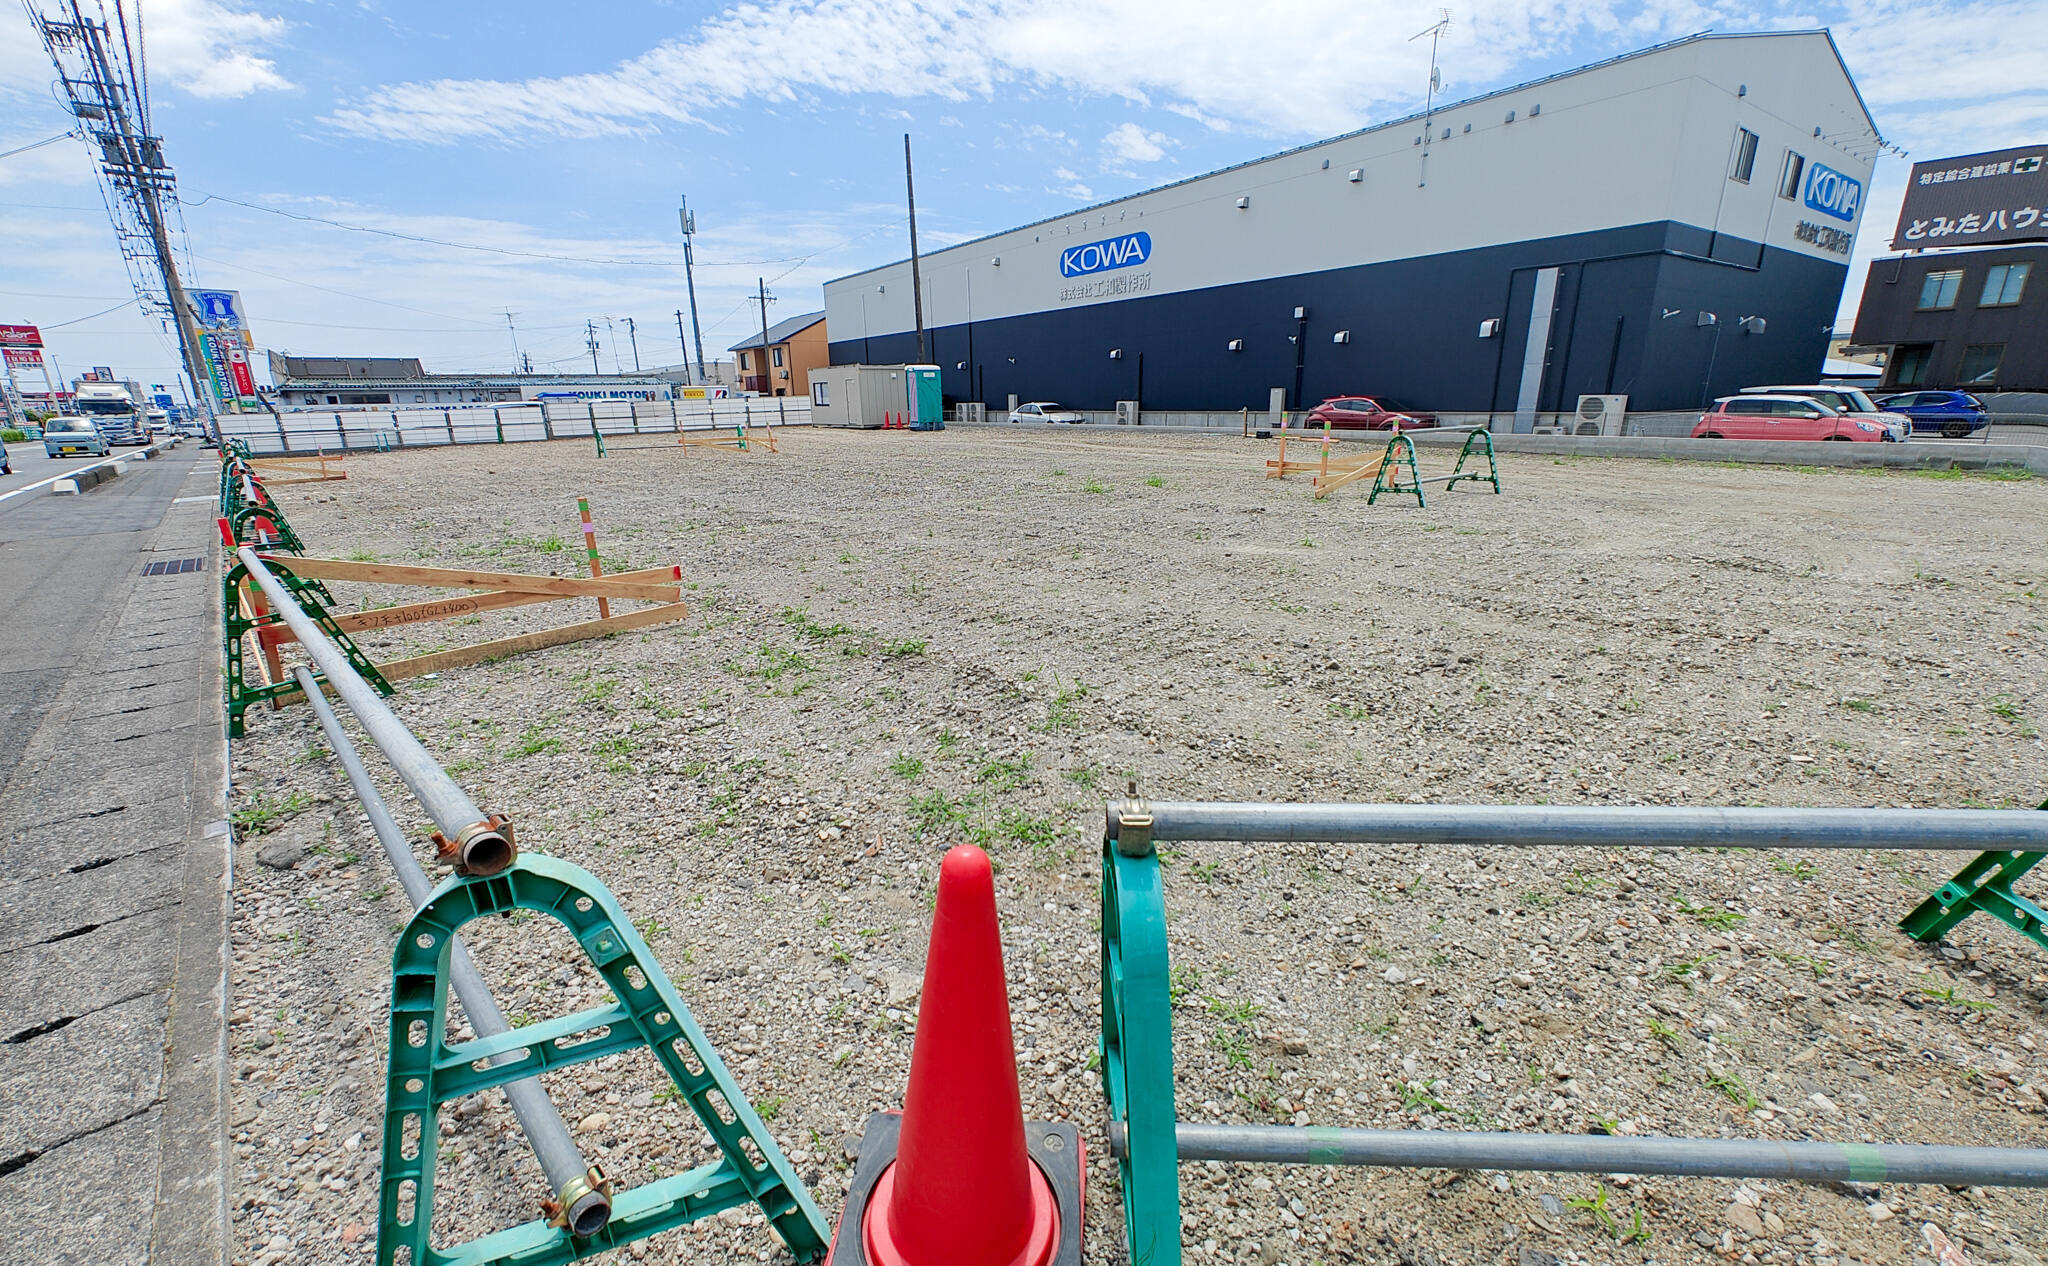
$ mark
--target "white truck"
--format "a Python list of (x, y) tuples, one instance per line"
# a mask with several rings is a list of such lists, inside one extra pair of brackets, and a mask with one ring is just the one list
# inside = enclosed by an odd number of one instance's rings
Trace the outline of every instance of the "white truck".
[(131, 382), (82, 381), (76, 384), (74, 399), (85, 418), (113, 445), (147, 445), (151, 440), (141, 410), (141, 391), (138, 384)]

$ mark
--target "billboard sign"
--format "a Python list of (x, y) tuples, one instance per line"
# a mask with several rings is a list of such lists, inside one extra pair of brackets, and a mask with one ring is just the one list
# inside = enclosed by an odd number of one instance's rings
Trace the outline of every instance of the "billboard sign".
[(44, 345), (39, 328), (32, 325), (0, 325), (0, 347), (31, 347), (40, 348)]
[(1152, 239), (1147, 232), (1137, 232), (1118, 237), (1062, 249), (1059, 261), (1061, 275), (1070, 279), (1099, 272), (1136, 266), (1148, 262), (1152, 253)]
[(239, 292), (218, 290), (191, 290), (188, 294), (196, 318), (202, 327), (209, 330), (246, 328), (247, 322), (243, 315)]
[(43, 367), (43, 353), (40, 348), (30, 347), (0, 346), (0, 357), (4, 357), (5, 366), (9, 369), (39, 369)]
[(1893, 248), (1902, 250), (2048, 240), (2048, 143), (1914, 163), (1892, 242)]
[(237, 395), (243, 403), (255, 403), (256, 390), (244, 350), (241, 346), (231, 343), (226, 349), (229, 377)]
[(1809, 165), (1804, 197), (1806, 207), (1845, 222), (1853, 222), (1859, 209), (1863, 190), (1862, 182), (1818, 163)]

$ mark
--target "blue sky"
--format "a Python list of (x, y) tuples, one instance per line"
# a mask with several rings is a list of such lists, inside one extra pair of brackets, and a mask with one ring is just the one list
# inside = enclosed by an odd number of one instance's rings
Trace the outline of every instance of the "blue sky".
[[(1428, 66), (1428, 43), (1405, 38), (1438, 18), (1436, 6), (1371, 0), (780, 0), (744, 4), (330, 3), (325, 0), (148, 0), (143, 9), (157, 129), (179, 177), (192, 285), (241, 290), (259, 345), (311, 354), (419, 355), (436, 371), (510, 368), (514, 340), (539, 366), (588, 370), (582, 323), (598, 321), (602, 368), (633, 365), (623, 317), (635, 318), (643, 365), (679, 362), (674, 310), (685, 306), (675, 200), (686, 191), (698, 216), (698, 291), (707, 351), (717, 354), (759, 322), (749, 298), (758, 275), (770, 279), (772, 321), (818, 307), (823, 280), (905, 255), (900, 136), (916, 137), (920, 240), (931, 245), (966, 239), (1419, 109)], [(1490, 0), (1456, 6), (1440, 59), (1452, 100), (1701, 30), (1831, 27), (1886, 137), (1925, 158), (2048, 138), (2048, 18), (2037, 1), (1814, 4)], [(81, 143), (71, 140), (0, 160), (0, 323), (41, 323), (66, 373), (105, 363), (139, 378), (165, 380), (176, 358), (168, 335), (121, 301), (130, 293)], [(63, 132), (68, 120), (51, 99), (51, 71), (22, 13), (0, 9), (0, 153)], [(1862, 265), (1887, 238), (1910, 158), (1880, 164), (1844, 305), (1853, 305)], [(339, 228), (296, 217), (311, 216), (442, 244)]]

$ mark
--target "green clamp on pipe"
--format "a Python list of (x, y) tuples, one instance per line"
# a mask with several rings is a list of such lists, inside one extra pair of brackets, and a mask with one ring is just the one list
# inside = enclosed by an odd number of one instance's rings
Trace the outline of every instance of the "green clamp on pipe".
[[(377, 1263), (387, 1266), (558, 1266), (629, 1245), (650, 1235), (751, 1203), (759, 1209), (785, 1248), (800, 1261), (816, 1260), (829, 1248), (830, 1230), (821, 1212), (612, 894), (588, 872), (557, 859), (525, 853), (508, 869), (487, 877), (450, 879), (429, 896), (403, 930), (394, 953)], [(459, 1097), (642, 1047), (653, 1055), (723, 1154), (715, 1162), (613, 1194), (610, 1220), (590, 1236), (556, 1222), (580, 1192), (574, 1183), (548, 1201), (541, 1218), (443, 1250), (431, 1245), (439, 1108)], [(451, 952), (458, 930), (475, 919), (520, 909), (541, 913), (559, 921), (606, 982), (615, 1000), (602, 1006), (454, 1046), (446, 1032)], [(583, 1181), (604, 1184), (595, 1172)]]
[(1110, 1116), (1128, 1131), (1128, 1144), (1119, 1160), (1129, 1260), (1155, 1266), (1179, 1266), (1181, 1246), (1168, 955), (1161, 869), (1150, 839), (1152, 818), (1142, 801), (1111, 806), (1103, 850), (1102, 887), (1101, 1067)]

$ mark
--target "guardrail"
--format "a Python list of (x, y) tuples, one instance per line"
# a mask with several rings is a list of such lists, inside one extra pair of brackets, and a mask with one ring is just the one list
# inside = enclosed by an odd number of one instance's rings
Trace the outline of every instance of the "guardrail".
[(524, 442), (733, 428), (742, 425), (809, 425), (811, 418), (808, 398), (776, 397), (697, 401), (553, 401), (461, 406), (294, 410), (220, 416), (221, 436), (244, 443), (250, 455), (263, 456)]
[(1763, 1177), (1800, 1181), (1910, 1182), (2048, 1187), (2048, 1150), (1921, 1145), (1369, 1130), (1183, 1123), (1176, 1120), (1171, 996), (1160, 842), (1401, 843), (1489, 848), (1592, 847), (1950, 850), (2023, 857), (2048, 850), (2048, 813), (2035, 810), (1931, 810), (1127, 802), (1106, 805), (1101, 892), (1101, 1063), (1113, 1152), (1119, 1160), (1130, 1259), (1178, 1266), (1182, 1239), (1177, 1166), (1182, 1159)]

